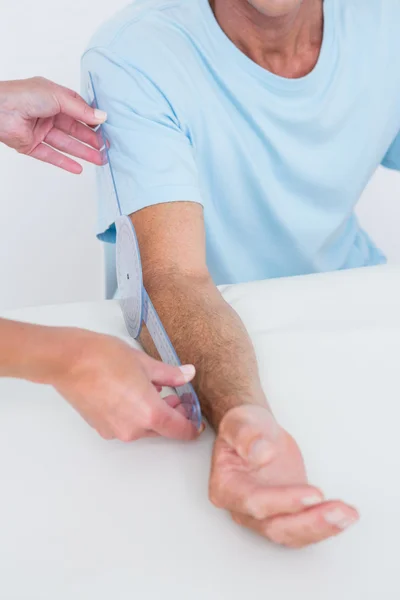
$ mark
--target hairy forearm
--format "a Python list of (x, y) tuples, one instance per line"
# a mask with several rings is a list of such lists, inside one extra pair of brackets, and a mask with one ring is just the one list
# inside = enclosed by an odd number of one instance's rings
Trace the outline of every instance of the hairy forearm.
[[(237, 314), (225, 301), (209, 277), (196, 277), (170, 274), (147, 278), (146, 285), (150, 296), (181, 360), (196, 365), (197, 374), (194, 384), (202, 406), (203, 413), (211, 424), (217, 429), (222, 418), (229, 409), (242, 404), (266, 404), (259, 377), (254, 349), (244, 326)], [(140, 338), (147, 351), (153, 355), (157, 354), (146, 330)]]
[(0, 377), (20, 378), (42, 383), (48, 383), (53, 377), (57, 377), (58, 372), (65, 367), (65, 358), (69, 349), (69, 337), (67, 329), (41, 326), (18, 322), (4, 319), (0, 319)]

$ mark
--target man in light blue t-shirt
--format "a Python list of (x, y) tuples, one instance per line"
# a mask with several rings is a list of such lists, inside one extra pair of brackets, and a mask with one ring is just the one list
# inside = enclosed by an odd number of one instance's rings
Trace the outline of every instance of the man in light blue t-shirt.
[[(274, 422), (260, 384), (253, 349), (240, 320), (220, 296), (215, 285), (380, 264), (386, 259), (358, 224), (353, 208), (378, 165), (400, 169), (400, 34), (400, 2), (390, 0), (211, 0), (137, 0), (106, 24), (93, 39), (83, 59), (83, 74), (92, 73), (100, 103), (110, 116), (106, 128), (112, 145), (111, 155), (122, 211), (133, 219), (141, 248), (146, 286), (182, 359), (198, 366), (197, 387), (204, 413), (218, 432), (210, 483), (211, 497), (216, 504), (231, 511), (237, 521), (284, 545), (301, 546), (331, 537), (357, 520), (357, 511), (342, 502), (325, 502), (320, 491), (308, 485), (299, 449), (293, 439)], [(115, 240), (115, 206), (105, 197), (100, 198), (99, 237), (107, 241)]]

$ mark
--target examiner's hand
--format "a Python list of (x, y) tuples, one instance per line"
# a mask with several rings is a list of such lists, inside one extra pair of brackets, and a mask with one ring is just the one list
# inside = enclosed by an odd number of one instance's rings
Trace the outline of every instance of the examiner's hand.
[(182, 414), (177, 397), (172, 395), (162, 400), (159, 391), (162, 386), (176, 387), (190, 381), (196, 372), (193, 366), (173, 367), (153, 359), (116, 338), (78, 329), (61, 329), (55, 328), (53, 347), (63, 348), (61, 352), (56, 351), (61, 357), (49, 367), (36, 380), (53, 385), (61, 394), (101, 436), (107, 439), (117, 438), (122, 441), (129, 442), (145, 437), (158, 435), (181, 440), (191, 440), (199, 434), (193, 424)]
[(322, 492), (308, 484), (303, 460), (299, 449), (293, 438), (277, 424), (268, 410), (258, 406), (240, 406), (229, 411), (222, 420), (215, 445), (210, 482), (210, 498), (217, 507), (228, 509), (237, 523), (253, 530), (272, 541), (285, 546), (297, 548), (318, 542), (340, 533), (359, 519), (356, 510), (340, 501), (324, 501)]
[(0, 141), (21, 153), (54, 165), (75, 174), (81, 173), (82, 165), (61, 153), (70, 155), (98, 165), (102, 164), (101, 145), (96, 134), (89, 126), (95, 126), (106, 121), (106, 113), (92, 108), (75, 92), (43, 78), (37, 77), (24, 80), (0, 82)]

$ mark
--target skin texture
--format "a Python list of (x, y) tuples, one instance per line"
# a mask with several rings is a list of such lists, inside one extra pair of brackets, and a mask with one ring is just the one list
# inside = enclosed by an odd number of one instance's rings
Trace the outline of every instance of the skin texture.
[[(181, 369), (160, 363), (115, 338), (78, 329), (42, 327), (0, 319), (0, 376), (20, 378), (51, 385), (106, 439), (117, 438), (128, 443), (141, 437), (158, 435), (183, 440), (194, 439), (199, 434), (183, 415), (175, 395), (161, 400), (159, 393), (162, 386), (177, 386), (191, 380), (195, 371), (193, 366), (187, 365)], [(73, 173), (81, 173), (81, 165), (57, 151), (65, 151), (72, 155), (97, 164), (102, 162), (95, 133), (90, 127), (104, 121), (107, 114), (92, 109), (74, 92), (41, 78), (12, 82), (0, 82), (0, 141), (22, 153), (55, 165)]]
[[(255, 531), (273, 542), (295, 548), (319, 542), (340, 533), (358, 519), (358, 511), (339, 500), (326, 500), (321, 491), (309, 483), (301, 452), (295, 440), (275, 420), (261, 386), (253, 347), (245, 329), (238, 316), (224, 300), (213, 283), (206, 266), (203, 207), (189, 201), (150, 206), (130, 216), (138, 236), (141, 253), (145, 286), (181, 359), (196, 365), (197, 374), (194, 383), (205, 415), (217, 433), (212, 460), (209, 488), (210, 499), (218, 507), (228, 510), (236, 522)], [(212, 7), (219, 24), (229, 38), (254, 61), (281, 76), (300, 77), (311, 71), (317, 62), (322, 42), (323, 20), (321, 0), (214, 0)], [(141, 340), (149, 353), (156, 357), (154, 346), (145, 331)]]
[[(282, 19), (287, 17), (292, 18), (296, 16), (302, 5), (307, 4), (307, 0), (248, 0), (248, 4), (256, 10), (259, 19), (263, 17), (272, 18), (278, 18)], [(245, 5), (246, 3), (241, 1), (238, 5)]]
[(0, 319), (0, 376), (26, 379), (38, 383), (52, 385), (103, 438), (129, 442), (144, 437), (159, 435), (182, 440), (189, 440), (197, 437), (198, 433), (190, 422), (181, 414), (176, 396), (161, 399), (159, 392), (162, 386), (179, 386), (192, 379), (196, 370), (190, 365), (180, 368), (169, 366), (153, 359), (116, 338), (79, 329), (69, 328), (45, 327)]
[(75, 92), (43, 78), (36, 77), (28, 80), (0, 82), (0, 141), (21, 153), (51, 164), (75, 174), (81, 173), (82, 169), (81, 165), (64, 154), (70, 155), (98, 165), (102, 165), (101, 144), (91, 127), (106, 121), (107, 114), (93, 109)]
[[(211, 501), (218, 507), (229, 510), (236, 522), (251, 528), (272, 541), (292, 547), (299, 547), (320, 541), (338, 533), (357, 520), (357, 511), (340, 501), (325, 501), (322, 492), (309, 484), (300, 450), (293, 438), (276, 423), (261, 386), (253, 347), (245, 329), (238, 316), (224, 300), (209, 276), (205, 261), (204, 227), (202, 207), (190, 202), (164, 204), (144, 209), (131, 216), (140, 244), (145, 286), (181, 359), (196, 365), (197, 373), (194, 383), (205, 415), (218, 434), (213, 453), (209, 490)], [(150, 354), (158, 356), (146, 332), (142, 335), (142, 343)]]
[(321, 0), (250, 0), (213, 0), (211, 4), (218, 22), (226, 34), (237, 47), (252, 60), (264, 68), (279, 76), (290, 78), (298, 78), (307, 75), (316, 65), (320, 52), (323, 35), (323, 13)]

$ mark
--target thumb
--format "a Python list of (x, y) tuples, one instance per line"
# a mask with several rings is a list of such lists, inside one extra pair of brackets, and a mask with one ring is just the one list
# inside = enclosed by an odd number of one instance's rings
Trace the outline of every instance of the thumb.
[(61, 113), (69, 116), (90, 126), (93, 126), (101, 124), (105, 122), (107, 118), (107, 113), (101, 110), (89, 106), (81, 96), (72, 90), (60, 87), (56, 93), (57, 99), (60, 106)]
[(149, 389), (147, 395), (148, 404), (152, 406), (152, 415), (151, 430), (163, 437), (185, 441), (189, 441), (198, 437), (199, 433), (193, 423), (178, 411), (173, 408), (159, 396), (153, 387), (149, 383)]
[(221, 423), (219, 431), (219, 437), (223, 439), (241, 458), (255, 465), (260, 466), (269, 462), (274, 458), (276, 452), (275, 443), (279, 435), (279, 427), (272, 414), (266, 407), (251, 405), (243, 405), (230, 410), (224, 417)]
[(143, 365), (154, 386), (155, 385), (175, 387), (183, 385), (191, 381), (195, 374), (195, 367), (192, 365), (172, 366), (145, 355), (143, 357)]

